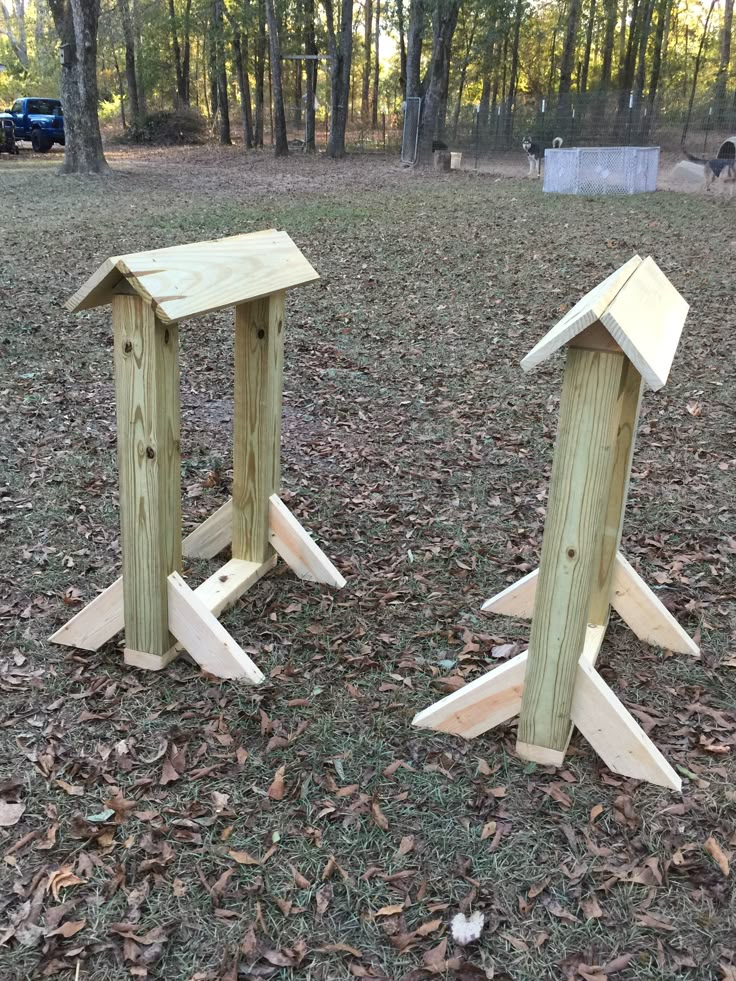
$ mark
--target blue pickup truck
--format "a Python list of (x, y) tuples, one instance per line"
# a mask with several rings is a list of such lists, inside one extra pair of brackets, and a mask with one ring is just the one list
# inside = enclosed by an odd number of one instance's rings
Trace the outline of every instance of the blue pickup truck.
[(65, 136), (62, 104), (57, 98), (18, 98), (7, 112), (12, 118), (14, 126), (15, 140), (30, 141), (35, 152), (45, 153), (56, 143), (64, 146)]

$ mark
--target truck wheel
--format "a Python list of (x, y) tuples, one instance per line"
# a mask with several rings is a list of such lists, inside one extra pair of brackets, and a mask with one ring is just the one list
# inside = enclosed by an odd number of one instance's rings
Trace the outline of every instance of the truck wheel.
[(33, 150), (38, 153), (47, 153), (51, 145), (46, 136), (38, 129), (33, 129), (31, 135), (31, 141)]

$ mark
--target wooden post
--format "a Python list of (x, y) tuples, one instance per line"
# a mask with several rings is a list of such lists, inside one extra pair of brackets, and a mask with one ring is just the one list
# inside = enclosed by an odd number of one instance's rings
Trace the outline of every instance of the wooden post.
[(609, 619), (611, 594), (617, 555), (621, 539), (643, 386), (642, 377), (631, 361), (627, 359), (623, 371), (620, 413), (611, 480), (602, 536), (596, 555), (593, 588), (588, 615), (588, 623), (601, 626), (606, 625)]
[(269, 499), (279, 490), (283, 360), (283, 332), (285, 293), (281, 291), (265, 298), (237, 305), (235, 315), (235, 386), (232, 519), (232, 558), (263, 563), (273, 554), (269, 539)]
[(120, 492), (120, 511), (126, 641), (125, 662), (154, 670), (162, 667), (175, 656), (175, 640), (169, 632), (167, 575), (181, 569), (180, 417), (178, 350), (178, 325), (159, 322), (151, 304), (122, 285), (112, 298)]
[(584, 647), (596, 555), (599, 549), (608, 498), (620, 412), (625, 357), (621, 351), (569, 347), (561, 397), (559, 422), (528, 655), (527, 669), (521, 707), (517, 749), (522, 756), (543, 763), (561, 763), (570, 738), (572, 701), (578, 662)]

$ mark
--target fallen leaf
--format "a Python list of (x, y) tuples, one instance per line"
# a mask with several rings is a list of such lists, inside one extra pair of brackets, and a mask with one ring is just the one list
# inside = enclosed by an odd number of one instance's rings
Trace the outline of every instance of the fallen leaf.
[(373, 914), (373, 918), (395, 915), (403, 912), (405, 908), (401, 905), (389, 905), (381, 908)]
[(729, 859), (723, 851), (721, 847), (714, 837), (710, 836), (706, 841), (704, 845), (705, 850), (714, 860), (718, 866), (724, 877), (728, 877), (730, 873)]
[(670, 922), (656, 915), (649, 913), (644, 913), (636, 916), (636, 921), (642, 926), (662, 931), (674, 932), (676, 929)]
[(260, 866), (263, 861), (253, 856), (248, 851), (242, 851), (230, 850), (228, 853), (230, 857), (240, 865), (247, 865)]
[(389, 822), (376, 800), (374, 799), (371, 804), (371, 814), (374, 824), (382, 830), (387, 832), (389, 828)]
[(285, 783), (284, 779), (285, 771), (285, 765), (281, 765), (278, 769), (275, 774), (274, 778), (267, 792), (268, 796), (271, 800), (279, 801), (283, 799), (285, 792)]
[(580, 905), (583, 913), (586, 919), (596, 919), (602, 917), (603, 912), (594, 894), (591, 895), (582, 899)]
[(73, 785), (61, 779), (58, 779), (54, 781), (66, 794), (73, 796), (83, 796), (85, 792), (83, 787), (78, 785)]
[(61, 936), (65, 938), (70, 938), (83, 929), (86, 925), (86, 920), (79, 921), (68, 921), (62, 924), (58, 927), (50, 932), (47, 936)]

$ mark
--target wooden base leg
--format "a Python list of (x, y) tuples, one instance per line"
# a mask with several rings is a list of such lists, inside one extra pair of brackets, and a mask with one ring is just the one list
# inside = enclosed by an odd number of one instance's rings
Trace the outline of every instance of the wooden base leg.
[(614, 609), (640, 640), (648, 644), (676, 652), (697, 656), (700, 649), (621, 553), (617, 554), (610, 602)]
[(269, 498), (269, 542), (280, 556), (300, 578), (330, 585), (336, 588), (343, 588), (347, 582), (334, 565), (280, 499), (276, 493)]
[(265, 680), (264, 675), (208, 609), (205, 604), (177, 573), (173, 573), (168, 577), (169, 627), (175, 637), (197, 663), (208, 673), (223, 679), (243, 679), (252, 684), (259, 684)]
[(612, 772), (674, 790), (679, 792), (681, 788), (681, 779), (631, 715), (591, 665), (581, 662), (578, 667), (571, 713), (572, 721)]
[[(700, 649), (620, 552), (616, 556), (610, 599), (611, 605), (639, 639), (648, 644), (679, 653), (697, 656)], [(483, 611), (524, 618), (532, 618), (538, 578), (538, 568), (485, 602), (482, 607)]]
[(180, 645), (173, 645), (169, 650), (162, 655), (153, 655), (146, 652), (137, 651), (130, 648), (124, 648), (124, 663), (127, 665), (151, 671), (160, 671), (177, 658), (181, 651)]
[(532, 619), (534, 604), (538, 580), (539, 569), (536, 569), (518, 581), (484, 602), (481, 608), (483, 612), (493, 613), (526, 619)]
[(182, 554), (187, 557), (208, 559), (213, 558), (232, 542), (232, 497), (188, 535), (182, 542)]
[(84, 650), (95, 651), (124, 628), (123, 580), (121, 576), (110, 586), (96, 597), (49, 638), (50, 642)]

